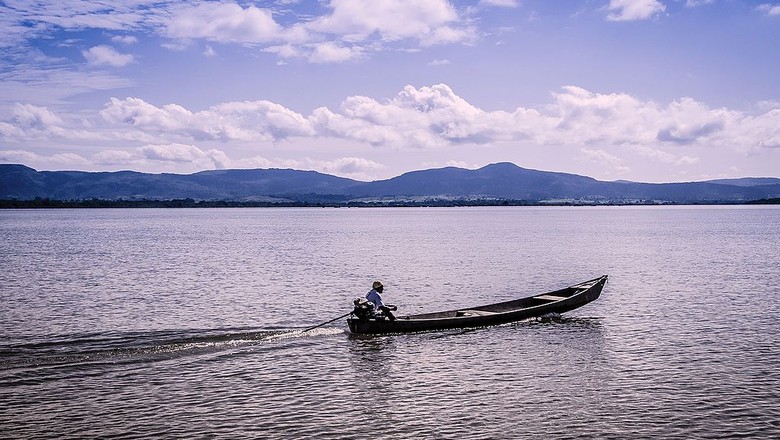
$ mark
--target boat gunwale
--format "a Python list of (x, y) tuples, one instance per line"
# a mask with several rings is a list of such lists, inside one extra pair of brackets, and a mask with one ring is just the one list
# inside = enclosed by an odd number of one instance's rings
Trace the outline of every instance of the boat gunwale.
[[(543, 295), (547, 295), (575, 288), (579, 286), (588, 285), (588, 288), (580, 288), (580, 291), (568, 296), (555, 301), (549, 301), (545, 303), (532, 306), (522, 307), (502, 312), (492, 312), (491, 318), (495, 316), (496, 318), (514, 313), (523, 312), (542, 307), (547, 307), (573, 299), (583, 295), (588, 292), (600, 282), (608, 276), (603, 275), (597, 278), (549, 292), (517, 299), (479, 306), (461, 308), (430, 313), (431, 314), (457, 313), (461, 311), (472, 310), (489, 312), (489, 310), (479, 310), (483, 307), (489, 307), (512, 303), (518, 301), (529, 300)], [(479, 315), (445, 316), (433, 318), (415, 318), (415, 316), (420, 316), (430, 314), (428, 313), (421, 313), (416, 315), (407, 315), (408, 318), (401, 316), (396, 319), (397, 321), (408, 322), (422, 322), (450, 320), (450, 319), (465, 320), (475, 319), (483, 322), (489, 316)]]

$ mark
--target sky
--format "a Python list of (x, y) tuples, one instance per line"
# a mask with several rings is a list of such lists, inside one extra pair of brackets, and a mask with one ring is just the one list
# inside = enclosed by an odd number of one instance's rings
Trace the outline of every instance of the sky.
[(696, 0), (285, 0), (270, 1), (62, 0), (0, 0), (0, 163), (20, 163), (39, 170), (136, 171), (155, 173), (190, 173), (210, 169), (287, 168), (316, 171), (366, 181), (390, 178), (409, 171), (450, 166), (474, 169), (495, 162), (511, 162), (525, 168), (580, 174), (603, 180), (674, 182), (743, 177), (780, 177), (780, 1)]

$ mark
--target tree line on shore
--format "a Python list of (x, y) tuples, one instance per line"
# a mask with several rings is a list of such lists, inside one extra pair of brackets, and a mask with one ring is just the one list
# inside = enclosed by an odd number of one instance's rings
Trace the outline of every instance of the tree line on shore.
[[(595, 203), (590, 201), (544, 201), (501, 199), (444, 199), (410, 200), (318, 201), (241, 201), (219, 200), (195, 200), (190, 198), (165, 200), (107, 200), (103, 199), (63, 200), (44, 198), (37, 198), (28, 200), (0, 200), (0, 209), (50, 209), (73, 208), (243, 208), (302, 207), (456, 207), (479, 206), (536, 206), (637, 205), (668, 205), (681, 203), (655, 201), (651, 200), (617, 201)], [(691, 203), (698, 205), (714, 204), (721, 205), (727, 204), (766, 205), (780, 204), (780, 198), (769, 198), (742, 202), (703, 202)]]

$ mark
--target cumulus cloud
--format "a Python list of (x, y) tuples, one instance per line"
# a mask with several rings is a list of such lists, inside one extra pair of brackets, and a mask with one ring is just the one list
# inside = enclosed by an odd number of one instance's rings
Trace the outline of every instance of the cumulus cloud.
[[(307, 27), (313, 31), (331, 34), (344, 35), (346, 39), (359, 41), (367, 39), (374, 34), (378, 34), (383, 41), (395, 41), (407, 38), (412, 38), (424, 41), (436, 40), (436, 32), (456, 31), (453, 26), (459, 21), (458, 13), (451, 4), (445, 0), (435, 0), (422, 2), (415, 0), (386, 0), (382, 1), (366, 0), (332, 0), (329, 5), (333, 13), (314, 20)], [(468, 32), (458, 32), (460, 39), (466, 38)]]
[(15, 125), (20, 128), (26, 128), (45, 129), (51, 126), (61, 126), (63, 122), (61, 118), (47, 108), (28, 104), (18, 103), (14, 105), (13, 112)]
[[(682, 98), (664, 105), (620, 93), (598, 93), (574, 86), (567, 86), (553, 94), (550, 104), (540, 108), (518, 107), (512, 110), (484, 110), (461, 98), (446, 84), (422, 87), (405, 86), (395, 97), (380, 100), (364, 96), (349, 96), (336, 108), (320, 107), (305, 115), (270, 101), (227, 102), (201, 110), (192, 110), (177, 104), (155, 105), (139, 98), (111, 99), (93, 120), (79, 126), (72, 117), (63, 117), (46, 108), (23, 104), (12, 106), (0, 123), (0, 138), (7, 144), (41, 139), (62, 141), (103, 140), (142, 145), (128, 156), (120, 150), (108, 150), (95, 158), (105, 163), (133, 160), (143, 163), (195, 163), (205, 167), (229, 167), (248, 163), (230, 159), (220, 150), (199, 148), (197, 144), (241, 145), (245, 148), (258, 142), (287, 143), (314, 143), (326, 141), (393, 150), (414, 149), (420, 150), (503, 145), (546, 146), (578, 148), (584, 158), (598, 159), (618, 170), (626, 166), (617, 160), (619, 150), (660, 163), (679, 165), (691, 164), (699, 160), (696, 151), (730, 151), (742, 154), (780, 149), (780, 108), (768, 101), (762, 103), (761, 113), (749, 114), (724, 108), (712, 108), (691, 98)], [(379, 164), (353, 158), (317, 163), (317, 169), (366, 176)], [(309, 166), (299, 162), (291, 165)]]
[(666, 9), (665, 5), (659, 1), (655, 0), (611, 0), (608, 9), (611, 13), (606, 18), (611, 21), (628, 21), (643, 20), (652, 18)]
[(510, 112), (501, 110), (485, 111), (464, 100), (445, 85), (417, 88), (408, 85), (393, 99), (383, 102), (366, 97), (355, 96), (344, 100), (338, 112), (325, 108), (316, 109), (309, 118), (318, 135), (345, 138), (372, 145), (396, 148), (436, 148), (464, 144), (478, 145), (508, 141), (521, 141), (544, 145), (624, 146), (641, 145), (664, 149), (696, 145), (712, 148), (733, 148), (738, 144), (745, 150), (775, 146), (780, 132), (780, 108), (755, 116), (728, 109), (712, 109), (690, 98), (683, 98), (663, 106), (653, 102), (642, 101), (626, 94), (600, 94), (570, 85), (553, 94), (553, 102), (542, 109), (518, 108)]
[(133, 55), (120, 53), (110, 46), (103, 45), (99, 45), (83, 51), (82, 54), (89, 63), (93, 65), (107, 65), (115, 67), (122, 67), (135, 61)]
[(325, 108), (316, 109), (312, 115), (313, 123), (324, 134), (339, 137), (344, 137), (378, 146), (425, 148), (446, 146), (447, 144), (473, 141), (478, 143), (485, 129), (491, 131), (492, 127), (483, 126), (479, 121), (484, 112), (459, 97), (446, 84), (417, 89), (409, 85), (393, 99), (385, 103), (381, 103), (371, 98), (358, 96), (350, 97), (342, 103), (339, 114)]
[(357, 179), (366, 180), (376, 171), (385, 168), (384, 165), (372, 160), (356, 157), (345, 157), (330, 161), (326, 161), (312, 164), (314, 169), (330, 174), (342, 176), (346, 176)]
[(292, 45), (305, 49), (308, 45), (312, 45), (307, 54), (312, 62), (341, 61), (354, 57), (355, 49), (347, 47), (377, 39), (387, 43), (411, 38), (425, 45), (462, 42), (476, 37), (476, 31), (468, 25), (464, 25), (455, 8), (445, 0), (437, 0), (422, 2), (414, 0), (332, 0), (326, 5), (330, 13), (307, 20), (302, 20), (285, 27), (276, 21), (271, 10), (250, 6), (245, 8), (235, 3), (204, 3), (193, 6), (178, 7), (165, 29), (166, 36), (175, 39), (202, 39), (227, 43), (270, 44), (270, 47)]
[(31, 140), (40, 140), (49, 141), (54, 138), (66, 140), (87, 140), (98, 139), (102, 137), (99, 133), (79, 127), (77, 123), (74, 123), (73, 118), (64, 119), (56, 113), (45, 107), (28, 104), (16, 103), (10, 109), (10, 117), (4, 121), (0, 121), (0, 140), (8, 141)]
[(0, 122), (0, 138), (13, 139), (23, 138), (32, 139), (47, 139), (51, 137), (60, 136), (74, 138), (83, 138), (77, 130), (67, 128), (67, 123), (58, 115), (47, 108), (34, 105), (17, 103), (12, 108), (11, 112), (12, 116), (10, 120), (6, 122)]
[(739, 146), (744, 150), (777, 146), (780, 135), (780, 108), (768, 101), (762, 103), (763, 114), (753, 115), (723, 108), (711, 108), (691, 98), (682, 98), (665, 105), (641, 100), (623, 93), (603, 94), (568, 85), (552, 95), (551, 103), (539, 109), (519, 107), (511, 111), (499, 110), (486, 111), (461, 98), (447, 84), (419, 87), (407, 86), (391, 99), (379, 100), (364, 96), (352, 96), (345, 99), (336, 110), (321, 106), (306, 116), (269, 100), (229, 102), (194, 111), (177, 104), (154, 105), (139, 98), (111, 99), (99, 113), (99, 119), (81, 127), (46, 108), (25, 104), (17, 104), (11, 108), (10, 117), (0, 121), (0, 135), (6, 139), (17, 139), (58, 136), (64, 139), (112, 138), (140, 141), (150, 144), (185, 144), (192, 141), (245, 142), (267, 141), (276, 142), (292, 138), (343, 139), (380, 148), (423, 149), (463, 145), (481, 145), (511, 141), (520, 141), (543, 145), (644, 145), (667, 148), (697, 145), (727, 148)]
[(202, 3), (191, 7), (180, 8), (167, 26), (166, 32), (168, 37), (189, 39), (200, 38), (218, 42), (255, 43), (274, 41), (280, 37), (281, 27), (275, 21), (270, 10), (249, 6), (245, 9), (234, 3)]
[(223, 103), (198, 112), (193, 112), (177, 104), (168, 104), (161, 107), (157, 107), (138, 98), (128, 98), (121, 100), (113, 97), (100, 114), (104, 121), (113, 124), (126, 124), (144, 132), (201, 140), (206, 139), (227, 141), (278, 140), (294, 136), (312, 136), (314, 133), (308, 120), (301, 115), (280, 105), (268, 101), (238, 102)]

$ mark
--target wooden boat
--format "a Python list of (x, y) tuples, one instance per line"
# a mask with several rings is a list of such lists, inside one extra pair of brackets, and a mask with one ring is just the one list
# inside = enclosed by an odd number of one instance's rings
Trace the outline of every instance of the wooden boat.
[(607, 281), (607, 274), (598, 278), (567, 287), (563, 289), (519, 299), (483, 306), (431, 313), (403, 316), (398, 316), (396, 320), (362, 316), (354, 311), (347, 320), (350, 331), (357, 334), (398, 333), (487, 326), (507, 323), (554, 313), (559, 314), (578, 308), (597, 299)]

